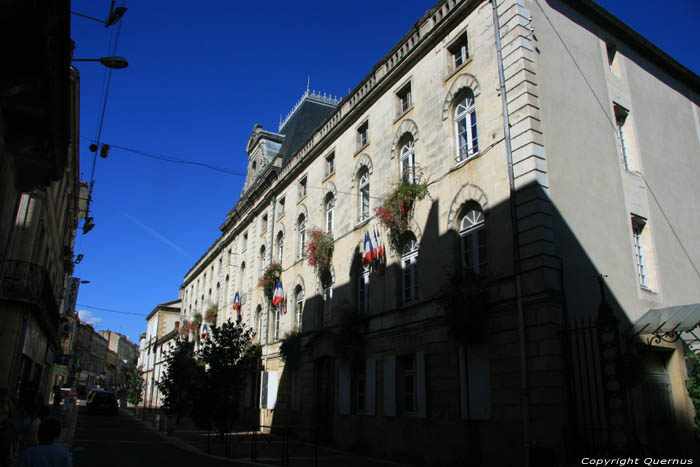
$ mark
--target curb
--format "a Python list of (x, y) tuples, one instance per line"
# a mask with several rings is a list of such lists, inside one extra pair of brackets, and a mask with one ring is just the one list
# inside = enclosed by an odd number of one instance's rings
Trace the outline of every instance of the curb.
[(275, 464), (268, 464), (237, 459), (233, 459), (208, 453), (190, 444), (176, 436), (169, 436), (159, 431), (146, 422), (142, 420), (129, 410), (123, 410), (122, 413), (126, 413), (131, 417), (139, 422), (151, 431), (170, 444), (183, 450), (213, 459), (224, 461), (234, 464), (268, 467), (280, 467)]

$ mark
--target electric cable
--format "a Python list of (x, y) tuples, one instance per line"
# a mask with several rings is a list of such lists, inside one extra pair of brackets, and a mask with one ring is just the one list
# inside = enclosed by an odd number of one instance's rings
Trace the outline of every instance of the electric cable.
[(147, 314), (130, 312), (126, 312), (118, 310), (111, 309), (92, 306), (81, 304), (77, 304), (78, 307), (86, 308), (90, 310), (96, 310), (106, 312), (116, 313), (121, 314), (141, 316), (148, 316)]

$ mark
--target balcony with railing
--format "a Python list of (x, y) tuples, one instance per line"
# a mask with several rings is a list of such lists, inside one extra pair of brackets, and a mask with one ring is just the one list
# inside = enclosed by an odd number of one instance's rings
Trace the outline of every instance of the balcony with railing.
[(59, 313), (57, 301), (48, 272), (44, 267), (30, 262), (7, 260), (4, 280), (0, 284), (0, 300), (14, 301), (27, 303), (35, 306), (40, 310), (40, 314), (49, 329), (53, 333), (57, 332)]

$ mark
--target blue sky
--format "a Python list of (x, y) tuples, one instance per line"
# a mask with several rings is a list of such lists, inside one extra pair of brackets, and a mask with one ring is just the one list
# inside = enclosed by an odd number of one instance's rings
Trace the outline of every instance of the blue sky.
[[(198, 3), (156, 0), (128, 2), (116, 2), (129, 7), (119, 30), (73, 15), (71, 35), (76, 44), (74, 58), (94, 58), (111, 55), (115, 38), (119, 35), (117, 54), (128, 58), (129, 68), (112, 72), (101, 139), (105, 143), (168, 157), (196, 161), (244, 174), (246, 164), (245, 145), (255, 123), (276, 132), (280, 117), (290, 111), (310, 81), (312, 89), (341, 97), (347, 94), (435, 2), (431, 1), (356, 1), (351, 4), (325, 1), (273, 2), (204, 1)], [(114, 147), (107, 159), (97, 158), (91, 211), (96, 227), (85, 236), (79, 230), (75, 250), (85, 255), (74, 274), (90, 283), (81, 285), (78, 300), (82, 318), (99, 328), (125, 333), (135, 342), (145, 329), (145, 317), (157, 304), (175, 299), (185, 274), (220, 234), (219, 227), (241, 192), (243, 176), (190, 165), (168, 163)], [(694, 48), (700, 27), (700, 1), (680, 0), (662, 5), (652, 1), (609, 0), (598, 3), (696, 73), (700, 73), (700, 56)], [(93, 155), (87, 148), (97, 134), (107, 70), (96, 63), (75, 63), (81, 74), (81, 179), (89, 181)], [(109, 0), (72, 0), (72, 11), (103, 18), (109, 10)]]

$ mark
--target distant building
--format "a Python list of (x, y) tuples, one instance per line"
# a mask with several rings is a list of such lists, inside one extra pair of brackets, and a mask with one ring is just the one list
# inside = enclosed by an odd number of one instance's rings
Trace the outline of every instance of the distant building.
[(137, 345), (133, 343), (123, 334), (108, 330), (103, 330), (98, 333), (108, 340), (108, 350), (115, 352), (115, 360), (114, 379), (113, 384), (118, 385), (125, 384), (128, 372), (137, 364), (139, 353), (139, 349)]
[(107, 341), (100, 333), (96, 332), (91, 324), (83, 323), (79, 324), (77, 343), (74, 350), (79, 357), (76, 372), (77, 383), (83, 385), (96, 385), (105, 386), (110, 378), (107, 377), (106, 367), (108, 346)]
[(157, 305), (147, 317), (147, 332), (141, 335), (139, 350), (139, 367), (143, 373), (144, 383), (144, 391), (143, 404), (147, 407), (160, 407), (162, 400), (162, 395), (156, 384), (161, 380), (164, 369), (163, 359), (165, 353), (170, 347), (172, 339), (176, 336), (180, 321), (180, 314), (181, 300), (177, 299)]
[[(240, 197), (220, 227), (221, 235), (186, 274), (180, 289), (183, 327), (202, 317), (211, 325), (238, 319), (253, 329), (262, 348), (262, 373), (251, 376), (244, 400), (247, 420), (264, 425), (291, 425), (320, 434), (323, 442), (369, 454), (433, 465), (522, 465), (525, 459), (538, 466), (579, 462), (582, 457), (637, 454), (687, 456), (698, 454), (693, 433), (693, 407), (684, 384), (688, 374), (682, 357), (694, 344), (690, 331), (700, 323), (700, 227), (695, 207), (700, 206), (700, 78), (591, 1), (500, 1), (439, 0), (341, 101), (308, 90), (275, 132), (255, 125), (247, 145), (247, 177)], [(313, 229), (330, 234), (334, 247), (329, 268), (317, 269), (307, 261)], [(284, 302), (273, 308), (258, 281), (272, 262), (281, 264)], [(297, 366), (284, 363), (279, 344), (296, 329), (302, 333)], [(382, 225), (376, 211), (391, 196), (398, 200), (389, 215), (406, 229), (401, 232)], [(370, 265), (363, 261), (369, 242), (377, 243), (376, 231), (386, 252), (386, 264)], [(430, 197), (406, 203), (397, 196), (413, 190), (427, 181)]]

